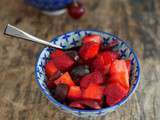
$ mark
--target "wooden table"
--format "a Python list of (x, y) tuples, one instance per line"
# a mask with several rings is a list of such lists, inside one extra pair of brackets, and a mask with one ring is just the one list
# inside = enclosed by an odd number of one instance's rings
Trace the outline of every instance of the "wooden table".
[(73, 116), (66, 115), (55, 108), (40, 91), (34, 80), (34, 66), (36, 58), (42, 46), (31, 43), (21, 41), (14, 38), (6, 37), (3, 34), (3, 30), (6, 24), (9, 23), (21, 28), (26, 31), (41, 38), (49, 40), (53, 37), (68, 31), (84, 28), (95, 28), (104, 31), (110, 32), (116, 35), (130, 43), (137, 53), (140, 59), (141, 67), (141, 77), (140, 84), (137, 90), (127, 103), (117, 110), (103, 117), (97, 119), (110, 120), (160, 120), (160, 60), (160, 0), (83, 0), (87, 8), (87, 12), (81, 20), (75, 21), (69, 18), (67, 14), (54, 17), (47, 16), (42, 14), (37, 10), (22, 3), (22, 0), (1, 0), (0, 3), (0, 120), (79, 120)]

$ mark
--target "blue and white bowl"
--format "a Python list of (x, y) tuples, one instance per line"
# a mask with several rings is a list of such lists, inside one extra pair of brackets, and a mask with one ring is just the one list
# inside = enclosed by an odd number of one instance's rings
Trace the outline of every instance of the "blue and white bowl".
[(119, 45), (117, 46), (119, 50), (119, 54), (120, 54), (122, 58), (128, 58), (131, 60), (131, 64), (130, 83), (131, 87), (128, 96), (127, 96), (121, 101), (115, 105), (110, 107), (108, 107), (98, 110), (80, 110), (71, 108), (68, 106), (62, 104), (52, 97), (51, 94), (50, 94), (45, 82), (46, 80), (45, 69), (44, 67), (46, 63), (49, 58), (50, 52), (54, 49), (47, 47), (43, 49), (39, 56), (35, 66), (35, 78), (38, 85), (41, 90), (49, 100), (50, 101), (58, 108), (64, 111), (65, 112), (70, 113), (76, 116), (81, 117), (97, 117), (105, 115), (110, 112), (115, 110), (126, 102), (128, 99), (135, 91), (139, 83), (140, 77), (140, 66), (137, 55), (135, 53), (132, 48), (129, 47), (126, 42), (125, 42), (119, 38), (109, 33), (91, 30), (78, 30), (80, 31), (75, 31), (66, 33), (57, 37), (52, 39), (51, 42), (54, 44), (62, 46), (64, 49), (79, 46), (81, 45), (81, 40), (85, 35), (94, 34), (100, 35), (103, 39), (103, 44), (106, 45), (113, 41), (118, 41)]
[(25, 0), (25, 2), (35, 7), (40, 9), (41, 10), (45, 13), (51, 15), (58, 15), (64, 13), (65, 11), (66, 6), (72, 3), (74, 1), (72, 0)]

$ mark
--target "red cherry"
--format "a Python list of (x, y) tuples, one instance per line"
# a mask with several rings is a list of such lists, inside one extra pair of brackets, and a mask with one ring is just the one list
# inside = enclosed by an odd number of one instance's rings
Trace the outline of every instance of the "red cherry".
[(85, 13), (85, 9), (82, 4), (78, 2), (75, 2), (71, 4), (66, 8), (68, 9), (68, 13), (73, 19), (77, 19), (81, 18), (84, 13)]

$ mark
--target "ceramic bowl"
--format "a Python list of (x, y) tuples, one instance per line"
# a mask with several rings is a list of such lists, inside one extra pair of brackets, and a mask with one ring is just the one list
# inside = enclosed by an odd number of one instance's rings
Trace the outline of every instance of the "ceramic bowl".
[(74, 47), (82, 45), (81, 44), (81, 40), (85, 35), (94, 34), (100, 35), (103, 39), (103, 44), (106, 45), (113, 41), (116, 41), (120, 44), (116, 47), (118, 47), (118, 51), (122, 58), (129, 58), (131, 61), (131, 66), (130, 81), (130, 85), (131, 85), (129, 94), (122, 100), (120, 102), (113, 106), (104, 108), (99, 110), (80, 110), (68, 107), (68, 106), (62, 104), (52, 97), (51, 94), (50, 94), (45, 82), (46, 81), (45, 68), (44, 66), (49, 58), (50, 52), (54, 50), (48, 47), (44, 48), (40, 54), (35, 65), (35, 78), (38, 85), (40, 89), (50, 101), (58, 108), (64, 111), (64, 112), (72, 114), (79, 117), (97, 117), (105, 115), (112, 111), (116, 110), (119, 107), (125, 103), (128, 99), (135, 91), (139, 83), (140, 77), (140, 66), (137, 55), (135, 53), (132, 48), (128, 46), (126, 42), (115, 36), (109, 33), (92, 30), (80, 30), (78, 31), (69, 32), (54, 38), (51, 41), (51, 43), (58, 45), (59, 45), (65, 49)]
[(25, 0), (25, 2), (35, 7), (40, 9), (41, 10), (45, 13), (51, 15), (57, 15), (61, 14), (65, 12), (65, 9), (64, 9), (67, 5), (72, 3), (74, 1), (72, 0)]

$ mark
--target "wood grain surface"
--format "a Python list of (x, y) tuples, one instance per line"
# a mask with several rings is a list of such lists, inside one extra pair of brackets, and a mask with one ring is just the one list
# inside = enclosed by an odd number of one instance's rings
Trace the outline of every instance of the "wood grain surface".
[(84, 120), (70, 115), (67, 115), (56, 109), (46, 98), (40, 91), (34, 80), (34, 66), (36, 58), (43, 46), (37, 45), (33, 43), (24, 42), (14, 38), (3, 36), (3, 30), (5, 25), (9, 23), (21, 28), (26, 31), (41, 38), (49, 40), (55, 36), (71, 30), (86, 28), (94, 28), (112, 33), (127, 41), (135, 50), (140, 58), (141, 68), (141, 77), (140, 84), (134, 95), (130, 98), (128, 102), (117, 110), (101, 118), (97, 118), (100, 120), (160, 120), (160, 44), (160, 0), (82, 0), (87, 8), (87, 12), (83, 18), (78, 21), (74, 21), (66, 14), (60, 16), (52, 17), (44, 15), (38, 11), (38, 10), (24, 4), (22, 0), (1, 0), (0, 3), (0, 120)]

